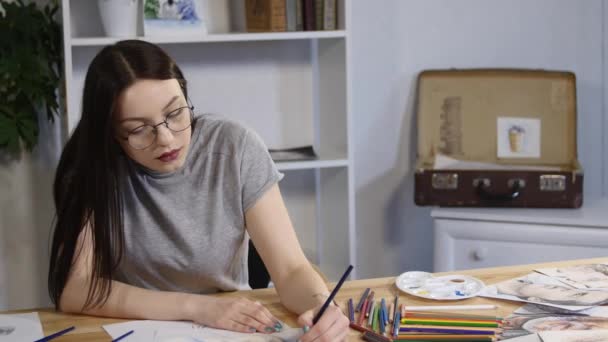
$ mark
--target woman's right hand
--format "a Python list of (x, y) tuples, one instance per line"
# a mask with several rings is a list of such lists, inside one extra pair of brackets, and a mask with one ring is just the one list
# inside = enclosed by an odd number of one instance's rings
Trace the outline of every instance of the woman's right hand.
[(258, 302), (254, 302), (245, 298), (217, 297), (201, 295), (193, 295), (188, 302), (186, 310), (188, 319), (196, 323), (214, 328), (229, 330), (238, 332), (249, 333), (259, 332), (262, 333), (271, 333), (281, 331), (282, 327), (281, 323), (262, 305)]

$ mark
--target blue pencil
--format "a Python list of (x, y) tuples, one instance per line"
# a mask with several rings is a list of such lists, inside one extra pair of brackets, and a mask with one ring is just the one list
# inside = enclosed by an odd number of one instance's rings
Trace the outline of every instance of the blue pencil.
[(134, 331), (135, 330), (131, 330), (126, 333), (116, 338), (117, 339), (112, 340), (112, 342), (116, 342), (121, 340), (132, 334)]
[(354, 314), (353, 301), (351, 297), (348, 301), (349, 318), (350, 322), (354, 322), (355, 321)]
[(382, 319), (385, 325), (388, 321), (387, 316), (388, 318), (386, 302), (384, 298), (383, 297), (381, 301), (382, 315)]
[(33, 342), (44, 342), (49, 341), (55, 338), (65, 334), (69, 332), (70, 331), (75, 329), (75, 326), (71, 326), (73, 327), (70, 327), (55, 333), (37, 340)]
[(393, 330), (393, 335), (396, 339), (397, 335), (398, 337), (400, 325), (401, 315), (400, 311), (396, 310), (397, 311), (393, 322), (394, 325)]
[(353, 268), (354, 267), (350, 264), (338, 282), (321, 308), (318, 312), (313, 318), (313, 325), (316, 324), (323, 314), (327, 308), (334, 299), (334, 298)]
[(367, 298), (368, 294), (369, 294), (370, 288), (366, 288), (366, 289), (360, 299), (359, 303), (358, 303), (356, 308), (356, 312), (360, 312), (362, 308), (365, 298)]

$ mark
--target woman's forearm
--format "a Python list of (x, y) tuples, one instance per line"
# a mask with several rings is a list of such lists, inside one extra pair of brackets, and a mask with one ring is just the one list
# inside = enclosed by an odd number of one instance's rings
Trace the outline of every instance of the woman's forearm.
[(321, 277), (308, 263), (293, 270), (281, 281), (275, 283), (276, 288), (282, 303), (289, 310), (295, 313), (300, 314), (310, 309), (323, 304), (328, 296), (329, 290)]
[(89, 284), (86, 278), (80, 277), (73, 277), (67, 283), (60, 300), (60, 309), (65, 312), (82, 313), (99, 316), (122, 318), (165, 320), (190, 320), (189, 302), (193, 295), (184, 293), (156, 291), (141, 288), (116, 281), (112, 281), (112, 290), (106, 302), (102, 305), (83, 308), (87, 296)]

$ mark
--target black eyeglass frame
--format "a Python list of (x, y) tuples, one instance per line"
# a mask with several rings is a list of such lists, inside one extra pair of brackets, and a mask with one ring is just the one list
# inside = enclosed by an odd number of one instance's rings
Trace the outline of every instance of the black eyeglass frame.
[[(187, 101), (189, 105), (177, 108), (166, 114), (164, 120), (159, 123), (154, 125), (146, 124), (141, 125), (127, 132), (127, 137), (120, 136), (121, 139), (127, 141), (130, 147), (136, 150), (141, 150), (145, 149), (149, 147), (155, 143), (158, 135), (157, 127), (164, 124), (166, 128), (172, 132), (177, 133), (181, 132), (187, 129), (192, 126), (194, 119), (194, 107), (188, 99)], [(129, 141), (129, 137), (135, 130), (139, 129), (144, 126), (148, 126), (152, 127), (154, 134), (154, 138), (148, 146), (138, 148), (133, 146)], [(190, 124), (184, 128), (180, 130), (174, 130), (169, 127), (168, 118), (174, 113), (185, 108), (188, 108), (190, 112)]]

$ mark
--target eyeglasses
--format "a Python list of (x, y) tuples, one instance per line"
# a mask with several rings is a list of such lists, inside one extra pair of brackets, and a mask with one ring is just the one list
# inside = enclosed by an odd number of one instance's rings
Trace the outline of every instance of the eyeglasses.
[(122, 137), (123, 140), (127, 140), (131, 147), (138, 150), (144, 149), (152, 145), (156, 140), (158, 131), (157, 127), (163, 125), (171, 131), (175, 133), (179, 133), (189, 128), (192, 124), (194, 113), (193, 115), (194, 106), (185, 106), (176, 109), (167, 114), (163, 121), (155, 125), (144, 124), (128, 132), (128, 137)]

